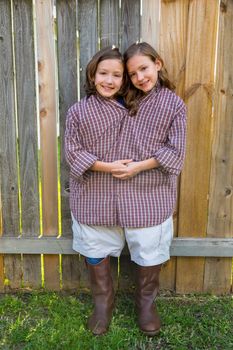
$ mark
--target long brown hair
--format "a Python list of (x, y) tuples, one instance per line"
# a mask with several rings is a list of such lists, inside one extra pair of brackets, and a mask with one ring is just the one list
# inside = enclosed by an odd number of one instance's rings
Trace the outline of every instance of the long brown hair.
[[(152, 46), (145, 42), (139, 43), (134, 43), (125, 51), (124, 56), (124, 61), (126, 65), (129, 59), (136, 55), (141, 55), (149, 57), (153, 62), (160, 61), (162, 66), (161, 70), (158, 73), (158, 78), (160, 85), (169, 89), (174, 92), (176, 86), (169, 80), (166, 68), (164, 67), (164, 63), (162, 59)], [(129, 86), (130, 86), (125, 99), (126, 100), (126, 104), (130, 111), (130, 114), (135, 115), (138, 109), (139, 99), (145, 95), (144, 92), (134, 87), (131, 81)], [(129, 81), (131, 79), (128, 77)]]
[(125, 65), (122, 54), (120, 53), (118, 48), (113, 46), (114, 47), (108, 47), (104, 48), (97, 52), (92, 58), (89, 62), (86, 68), (86, 81), (84, 87), (85, 87), (85, 91), (87, 96), (95, 95), (97, 92), (95, 84), (95, 76), (98, 65), (101, 62), (108, 59), (114, 59), (118, 60), (122, 63), (124, 70), (123, 77), (122, 86), (120, 90), (117, 94), (118, 95), (124, 96), (129, 85), (129, 83), (126, 72)]

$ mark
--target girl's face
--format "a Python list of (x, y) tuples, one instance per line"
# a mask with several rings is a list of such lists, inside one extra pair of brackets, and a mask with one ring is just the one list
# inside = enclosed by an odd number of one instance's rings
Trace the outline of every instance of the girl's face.
[(150, 57), (144, 55), (138, 54), (129, 59), (127, 63), (127, 68), (129, 76), (131, 80), (131, 81), (136, 88), (146, 93), (150, 91), (155, 85), (158, 79), (158, 73), (161, 69), (162, 67), (162, 63), (158, 60), (157, 59), (154, 63)]
[(97, 69), (95, 75), (94, 81), (97, 92), (102, 96), (108, 98), (113, 98), (113, 97), (120, 89), (122, 85), (123, 79), (123, 72), (124, 70), (123, 65), (121, 61), (116, 59), (107, 59), (102, 61), (98, 64)]

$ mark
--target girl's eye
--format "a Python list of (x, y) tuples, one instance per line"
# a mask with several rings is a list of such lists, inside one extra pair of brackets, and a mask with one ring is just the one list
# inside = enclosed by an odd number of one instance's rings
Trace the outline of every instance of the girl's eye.
[(135, 75), (135, 73), (131, 73), (130, 75), (129, 73), (130, 78), (134, 77)]
[(147, 67), (145, 66), (141, 68), (142, 71), (146, 70)]

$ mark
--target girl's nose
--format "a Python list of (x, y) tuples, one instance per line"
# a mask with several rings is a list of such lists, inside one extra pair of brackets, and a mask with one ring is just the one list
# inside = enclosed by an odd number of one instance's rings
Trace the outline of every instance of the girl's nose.
[(137, 74), (137, 80), (139, 81), (143, 80), (143, 73), (139, 72)]
[(112, 76), (111, 75), (107, 75), (106, 78), (106, 82), (109, 84), (113, 83), (112, 82)]

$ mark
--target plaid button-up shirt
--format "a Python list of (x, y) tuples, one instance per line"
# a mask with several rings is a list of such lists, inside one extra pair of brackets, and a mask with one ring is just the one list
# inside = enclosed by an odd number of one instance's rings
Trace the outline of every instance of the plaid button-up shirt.
[[(108, 100), (99, 96), (86, 97), (71, 107), (68, 112), (67, 117), (65, 137), (65, 148), (66, 156), (70, 169), (70, 208), (77, 221), (84, 224), (101, 225), (118, 225), (124, 227), (145, 227), (157, 225), (166, 220), (173, 212), (176, 200), (177, 177), (181, 170), (184, 161), (186, 130), (186, 109), (184, 103), (176, 94), (165, 88), (159, 86), (141, 99), (137, 115), (131, 117), (126, 108), (114, 100)], [(107, 162), (123, 159), (132, 159), (136, 161), (146, 160), (152, 157), (159, 161), (160, 167), (141, 172), (137, 175), (127, 180), (122, 180), (115, 178), (109, 173), (91, 171), (90, 168), (96, 160)]]

